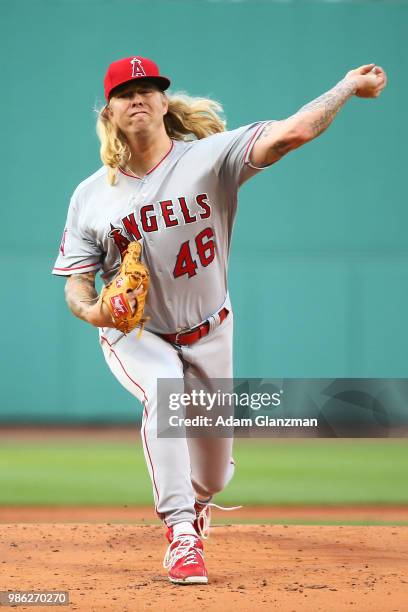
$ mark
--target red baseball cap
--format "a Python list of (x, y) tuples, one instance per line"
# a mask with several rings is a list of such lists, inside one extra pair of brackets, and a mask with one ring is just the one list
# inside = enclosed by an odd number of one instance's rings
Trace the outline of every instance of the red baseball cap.
[(110, 64), (106, 73), (104, 81), (104, 87), (106, 100), (109, 101), (112, 90), (118, 86), (132, 80), (139, 79), (148, 79), (156, 83), (159, 88), (163, 91), (167, 89), (170, 85), (170, 80), (166, 77), (160, 75), (159, 68), (156, 63), (149, 59), (138, 56), (132, 56), (130, 57), (121, 59)]

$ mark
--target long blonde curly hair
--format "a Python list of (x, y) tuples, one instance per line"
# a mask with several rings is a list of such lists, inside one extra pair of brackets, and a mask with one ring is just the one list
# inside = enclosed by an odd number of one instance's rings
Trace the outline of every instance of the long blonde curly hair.
[[(210, 135), (225, 131), (226, 123), (222, 116), (223, 110), (219, 103), (210, 99), (189, 96), (184, 93), (176, 93), (167, 96), (168, 102), (168, 111), (164, 118), (165, 129), (170, 138), (177, 140), (186, 140), (201, 139)], [(129, 162), (131, 154), (126, 138), (122, 131), (112, 124), (107, 113), (107, 104), (98, 113), (96, 129), (101, 143), (100, 150), (101, 160), (108, 169), (108, 183), (114, 186), (119, 166), (124, 166)]]

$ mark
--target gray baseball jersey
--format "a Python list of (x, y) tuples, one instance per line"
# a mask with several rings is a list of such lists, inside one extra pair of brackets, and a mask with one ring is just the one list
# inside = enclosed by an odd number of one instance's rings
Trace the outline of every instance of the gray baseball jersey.
[(145, 313), (150, 318), (146, 327), (156, 333), (171, 333), (196, 326), (222, 306), (227, 298), (227, 266), (233, 225), (236, 213), (238, 188), (249, 178), (260, 171), (249, 162), (252, 147), (266, 123), (260, 122), (193, 141), (173, 141), (167, 154), (145, 177), (139, 178), (119, 171), (117, 183), (112, 187), (107, 180), (107, 168), (101, 168), (78, 186), (72, 197), (59, 254), (53, 270), (54, 274), (63, 276), (101, 270), (102, 278), (106, 284), (118, 273), (122, 255), (129, 241), (140, 240), (143, 247), (142, 259), (150, 271), (151, 279)]

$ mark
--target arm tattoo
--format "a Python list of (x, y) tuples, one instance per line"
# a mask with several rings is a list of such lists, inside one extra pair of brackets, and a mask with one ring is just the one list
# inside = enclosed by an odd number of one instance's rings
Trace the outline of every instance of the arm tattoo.
[(330, 124), (347, 99), (353, 95), (356, 89), (356, 82), (352, 79), (343, 79), (332, 89), (316, 99), (299, 109), (295, 116), (304, 115), (309, 115), (308, 123), (314, 137), (322, 133)]
[(271, 149), (272, 153), (277, 155), (277, 156), (281, 157), (287, 154), (291, 149), (291, 145), (287, 140), (281, 139), (274, 143), (274, 144)]
[(99, 299), (95, 287), (95, 272), (88, 272), (90, 273), (74, 274), (68, 278), (65, 287), (65, 298), (68, 306), (73, 314), (82, 320), (86, 320), (86, 313), (89, 306), (93, 304)]
[[(288, 153), (291, 149), (291, 143), (287, 139), (281, 138), (274, 143), (270, 150), (274, 156), (281, 157)], [(261, 140), (268, 137), (272, 131), (275, 122), (269, 122), (263, 130), (259, 136), (259, 140)]]
[(258, 151), (258, 163), (265, 165), (273, 163), (281, 158), (290, 151), (297, 148), (321, 134), (331, 123), (338, 112), (347, 100), (357, 91), (357, 81), (353, 78), (345, 78), (329, 91), (301, 108), (293, 115), (287, 119), (277, 124), (277, 128), (275, 132), (276, 122), (272, 121), (266, 125), (259, 136), (258, 142), (269, 138), (269, 142), (263, 143)]

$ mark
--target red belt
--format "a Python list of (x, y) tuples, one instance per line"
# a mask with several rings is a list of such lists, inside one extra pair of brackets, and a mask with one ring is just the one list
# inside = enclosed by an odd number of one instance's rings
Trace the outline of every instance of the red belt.
[[(160, 334), (162, 338), (169, 342), (173, 344), (180, 345), (191, 345), (193, 344), (202, 338), (208, 335), (210, 328), (209, 320), (204, 322), (204, 323), (187, 331), (181, 331), (177, 333), (173, 334)], [(218, 313), (220, 324), (225, 320), (229, 312), (226, 308), (222, 308)]]

